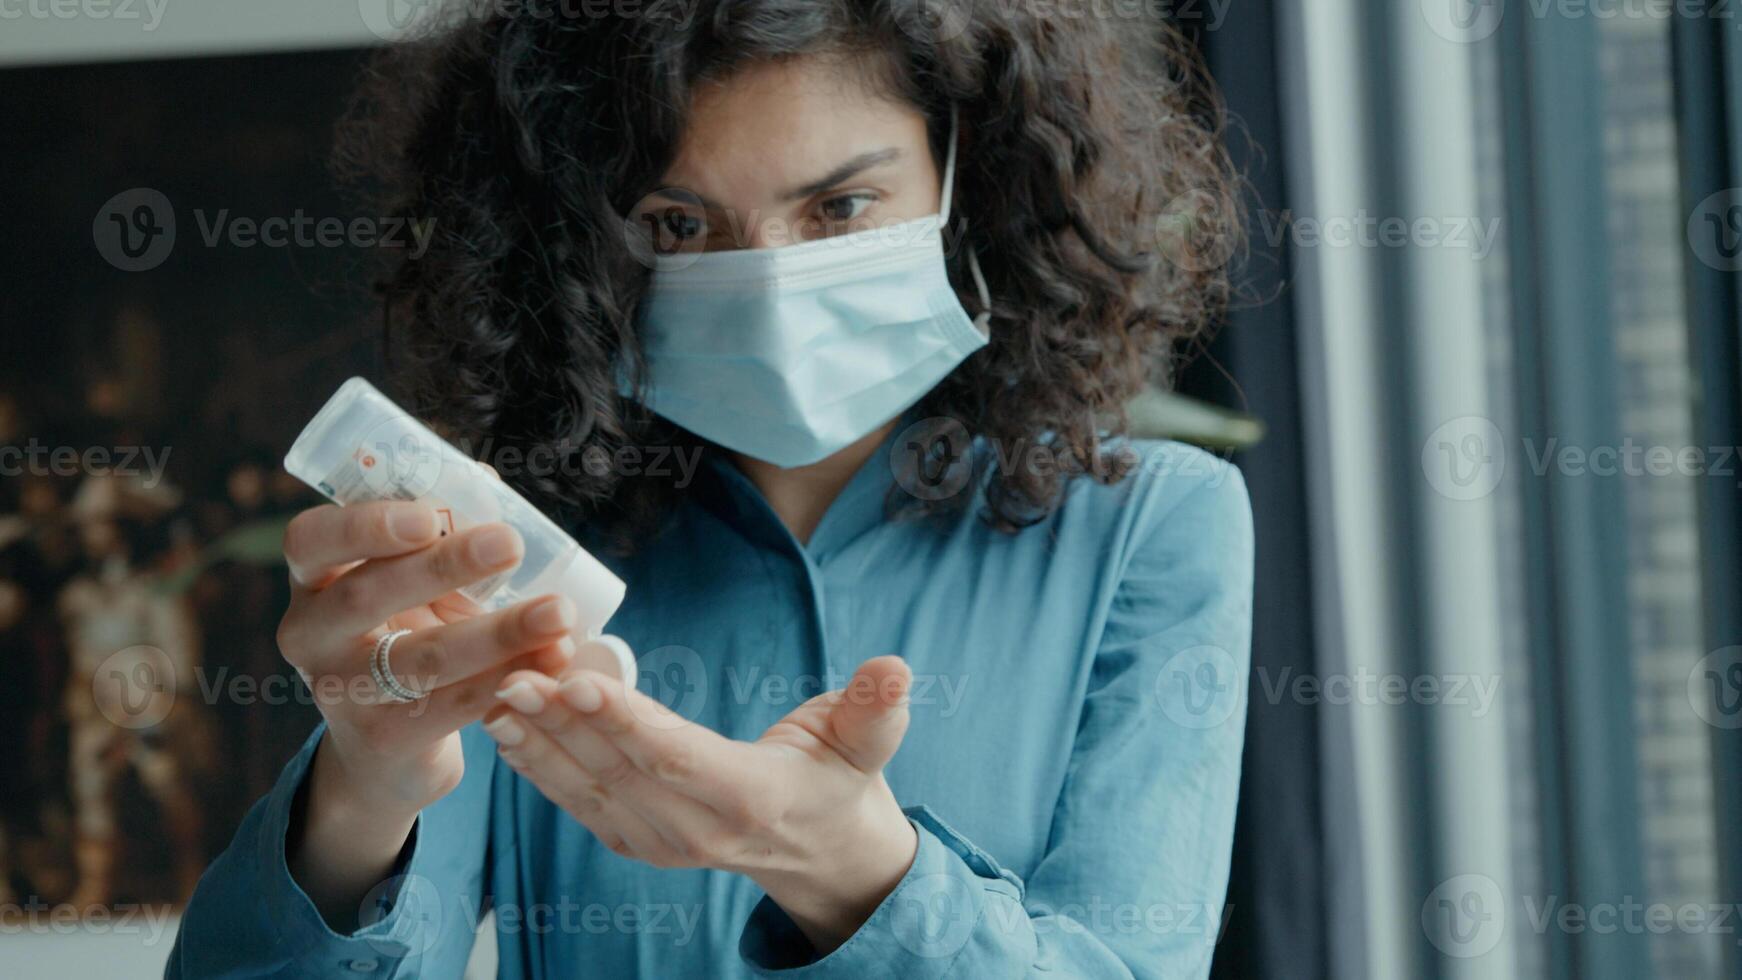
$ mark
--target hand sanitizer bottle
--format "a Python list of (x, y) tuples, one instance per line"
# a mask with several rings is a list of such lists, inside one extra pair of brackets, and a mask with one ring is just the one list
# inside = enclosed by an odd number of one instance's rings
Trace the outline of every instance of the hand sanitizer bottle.
[[(445, 535), (497, 520), (512, 526), (524, 542), (524, 557), (517, 566), (457, 591), (490, 612), (544, 594), (564, 594), (576, 604), (580, 635), (595, 642), (625, 596), (625, 584), (538, 509), (478, 463), (442, 439), (359, 376), (344, 383), (302, 431), (283, 460), (286, 470), (339, 505), (375, 500), (423, 500), (435, 507)], [(635, 684), (634, 655), (620, 639), (611, 636), (604, 646), (616, 653), (626, 683)]]

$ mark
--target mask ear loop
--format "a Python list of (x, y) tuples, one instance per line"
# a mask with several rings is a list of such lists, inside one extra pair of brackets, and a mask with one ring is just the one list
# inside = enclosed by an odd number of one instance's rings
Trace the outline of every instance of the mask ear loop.
[[(940, 231), (948, 222), (952, 203), (958, 140), (958, 107), (952, 102), (951, 109), (951, 126), (944, 170), (942, 194), (940, 206)], [(983, 310), (974, 318), (974, 326), (984, 335), (989, 334), (989, 324), (992, 306), (988, 287), (979, 264), (975, 249), (970, 245), (968, 249), (968, 265)]]

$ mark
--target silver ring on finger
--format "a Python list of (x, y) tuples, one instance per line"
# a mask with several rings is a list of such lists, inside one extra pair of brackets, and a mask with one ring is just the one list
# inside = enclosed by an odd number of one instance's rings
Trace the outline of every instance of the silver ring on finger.
[(395, 640), (413, 631), (406, 629), (387, 632), (377, 640), (370, 659), (370, 670), (372, 679), (382, 694), (383, 700), (389, 703), (404, 703), (428, 698), (428, 692), (417, 692), (404, 685), (393, 672), (390, 665), (390, 653)]

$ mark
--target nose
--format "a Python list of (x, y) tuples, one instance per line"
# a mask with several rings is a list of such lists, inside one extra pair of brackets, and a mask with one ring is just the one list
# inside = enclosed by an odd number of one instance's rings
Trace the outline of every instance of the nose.
[(753, 249), (780, 247), (791, 244), (797, 239), (797, 232), (789, 221), (778, 215), (760, 211), (753, 211), (738, 219), (740, 234), (733, 237), (743, 241), (733, 247)]
[(776, 247), (783, 243), (782, 236), (775, 234), (770, 234), (767, 220), (758, 222), (747, 229), (748, 233), (742, 247), (749, 249)]

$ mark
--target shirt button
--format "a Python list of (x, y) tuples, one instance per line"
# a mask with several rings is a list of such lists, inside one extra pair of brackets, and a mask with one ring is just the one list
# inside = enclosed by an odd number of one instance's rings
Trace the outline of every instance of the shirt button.
[(374, 959), (355, 959), (346, 964), (351, 971), (363, 973), (374, 972), (378, 970), (380, 966), (379, 960)]

